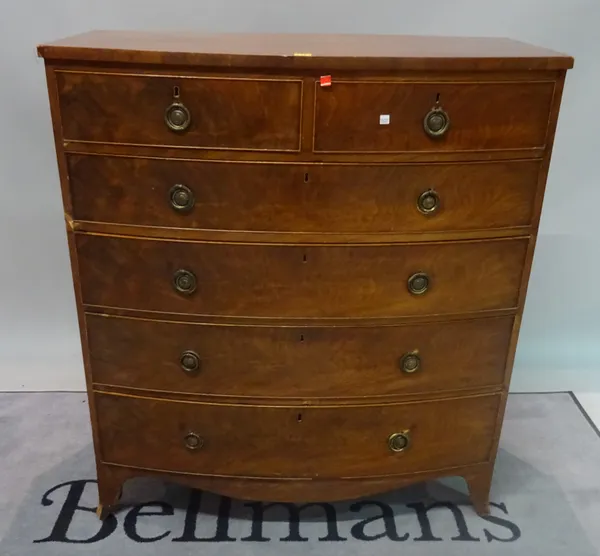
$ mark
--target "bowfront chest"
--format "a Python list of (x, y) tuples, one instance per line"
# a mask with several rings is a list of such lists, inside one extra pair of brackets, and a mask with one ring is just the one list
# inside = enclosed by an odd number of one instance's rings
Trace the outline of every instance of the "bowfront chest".
[(491, 479), (535, 243), (565, 74), (574, 60), (561, 54), (510, 40), (388, 36), (250, 35), (200, 35), (94, 32), (38, 47), (45, 63), (79, 319), (97, 463), (100, 518), (115, 508), (123, 482), (137, 475), (152, 475), (235, 497), (276, 501), (323, 501), (358, 497), (448, 475), (465, 477), (477, 512), (487, 513)]

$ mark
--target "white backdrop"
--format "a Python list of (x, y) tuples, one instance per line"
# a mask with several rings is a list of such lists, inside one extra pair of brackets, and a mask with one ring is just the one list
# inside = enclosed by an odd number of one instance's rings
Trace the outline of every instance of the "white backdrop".
[(172, 29), (214, 32), (323, 32), (505, 36), (566, 52), (576, 58), (575, 67), (568, 76), (557, 134), (541, 228), (513, 378), (513, 390), (572, 389), (582, 391), (600, 391), (600, 195), (598, 161), (600, 157), (600, 2), (596, 0), (371, 0), (362, 3), (343, 0), (121, 0), (0, 0), (0, 239), (0, 390), (70, 390), (84, 387), (77, 325), (42, 61), (36, 58), (35, 45), (92, 29)]

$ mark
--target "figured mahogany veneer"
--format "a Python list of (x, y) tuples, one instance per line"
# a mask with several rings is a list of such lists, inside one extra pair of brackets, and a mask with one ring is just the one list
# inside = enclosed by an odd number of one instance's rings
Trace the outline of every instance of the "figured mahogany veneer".
[[(302, 89), (302, 80), (239, 78), (200, 78), (152, 75), (144, 76), (125, 74), (58, 71), (57, 83), (65, 139), (70, 141), (97, 142), (138, 145), (149, 144), (210, 148), (294, 151), (299, 150)], [(190, 124), (185, 134), (173, 133), (164, 123), (165, 109), (176, 100), (180, 100), (192, 114)], [(277, 107), (277, 117), (272, 117), (266, 107)], [(179, 90), (178, 99), (174, 98), (175, 87)]]
[(185, 66), (232, 69), (307, 70), (321, 70), (325, 67), (338, 70), (377, 71), (392, 75), (399, 71), (473, 71), (564, 70), (573, 67), (573, 58), (551, 50), (505, 38), (379, 35), (331, 34), (285, 34), (267, 33), (259, 34), (237, 33), (201, 34), (190, 32), (108, 31), (97, 30), (70, 37), (38, 47), (38, 53), (49, 61), (101, 63), (114, 65), (127, 64), (135, 68), (150, 64), (169, 67)]
[[(74, 216), (75, 220), (178, 228), (264, 232), (296, 232), (300, 236), (306, 232), (329, 233), (335, 232), (368, 233), (395, 232), (401, 233), (444, 232), (522, 227), (526, 231), (532, 225), (540, 162), (535, 160), (479, 163), (375, 165), (369, 164), (299, 164), (188, 160), (79, 155), (67, 156)], [(195, 202), (188, 212), (176, 212), (169, 201), (169, 192), (177, 183), (191, 189)], [(432, 188), (438, 196), (440, 203), (434, 217), (422, 214), (417, 207), (418, 197)]]
[[(526, 83), (403, 83), (340, 80), (335, 87), (325, 88), (316, 85), (314, 147), (315, 152), (399, 152), (522, 149), (545, 146), (550, 108), (554, 89), (554, 82)], [(431, 138), (423, 132), (423, 118), (438, 101), (450, 117), (450, 127), (442, 143), (432, 143)], [(382, 126), (379, 119), (380, 114), (388, 115), (390, 123)], [(356, 105), (364, 107), (357, 112)]]
[[(318, 327), (312, 326), (265, 326), (213, 325), (198, 323), (181, 323), (118, 317), (87, 313), (86, 318), (94, 383), (135, 389), (247, 398), (324, 398), (330, 399), (393, 396), (501, 386), (513, 327), (513, 317), (485, 318), (448, 322), (433, 322), (419, 325)], [(191, 350), (198, 355), (199, 368), (191, 373), (181, 366), (181, 355)], [(418, 371), (407, 372), (402, 369), (402, 357), (415, 352), (421, 360)]]
[(568, 56), (506, 39), (329, 35), (205, 35), (92, 32), (38, 48), (45, 62), (85, 365), (97, 465), (101, 519), (115, 509), (123, 481), (139, 475), (152, 475), (236, 497), (289, 502), (335, 500), (366, 495), (452, 474), (466, 478), (476, 511), (487, 514), (492, 474), (528, 282), (565, 75), (574, 62)]
[[(527, 238), (419, 244), (348, 246), (253, 245), (146, 240), (83, 234), (76, 237), (83, 304), (93, 306), (120, 307), (137, 310), (208, 315), (305, 318), (397, 317), (485, 311), (516, 308), (528, 244)], [(190, 295), (178, 293), (173, 286), (173, 277), (180, 268), (192, 272), (196, 278), (196, 290)], [(410, 293), (407, 284), (410, 277), (419, 272), (429, 275), (429, 288), (422, 296)]]
[[(208, 404), (95, 393), (103, 462), (176, 472), (211, 475), (274, 478), (317, 477), (323, 479), (345, 477), (373, 477), (439, 469), (486, 462), (490, 459), (500, 394), (393, 405), (354, 406), (341, 410), (336, 407), (276, 407)], [(394, 453), (388, 447), (388, 436), (398, 431), (410, 431), (412, 445), (404, 452)], [(204, 444), (195, 449), (182, 449), (182, 439), (190, 433), (198, 435)], [(150, 429), (152, 434), (139, 435), (139, 430)]]

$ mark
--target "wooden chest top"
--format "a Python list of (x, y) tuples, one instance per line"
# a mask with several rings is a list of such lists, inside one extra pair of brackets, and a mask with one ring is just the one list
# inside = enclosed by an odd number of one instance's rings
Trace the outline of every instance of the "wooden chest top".
[(321, 69), (325, 66), (331, 70), (448, 71), (494, 70), (551, 70), (568, 69), (573, 66), (573, 58), (551, 50), (504, 38), (476, 38), (462, 37), (332, 34), (207, 34), (168, 32), (122, 31), (93, 31), (40, 46), (38, 52), (46, 59), (135, 64), (150, 64), (232, 68)]

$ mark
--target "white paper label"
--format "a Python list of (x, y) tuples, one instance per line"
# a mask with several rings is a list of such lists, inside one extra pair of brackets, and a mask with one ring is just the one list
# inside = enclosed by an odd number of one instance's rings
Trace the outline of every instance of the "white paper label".
[(381, 114), (379, 117), (379, 121), (380, 125), (389, 125), (390, 123), (390, 115), (388, 114)]

